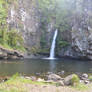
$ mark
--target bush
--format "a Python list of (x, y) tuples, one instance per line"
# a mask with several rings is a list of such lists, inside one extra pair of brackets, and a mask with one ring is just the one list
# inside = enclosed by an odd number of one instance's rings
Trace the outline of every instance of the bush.
[(92, 76), (89, 76), (88, 80), (89, 79), (92, 83)]
[(12, 29), (14, 30), (12, 30), (7, 33), (8, 37), (8, 41), (7, 39), (9, 45), (14, 47), (15, 46), (19, 45), (17, 44), (22, 45), (23, 43), (23, 39), (20, 33), (17, 32), (19, 31)]
[(76, 74), (75, 75), (74, 73), (71, 81), (71, 85), (75, 86), (79, 84), (80, 79), (79, 78)]
[(66, 41), (59, 41), (58, 46), (59, 44), (59, 47), (63, 48), (64, 47), (69, 45), (70, 44)]
[(13, 79), (15, 79), (21, 75), (17, 72), (17, 73), (12, 76)]

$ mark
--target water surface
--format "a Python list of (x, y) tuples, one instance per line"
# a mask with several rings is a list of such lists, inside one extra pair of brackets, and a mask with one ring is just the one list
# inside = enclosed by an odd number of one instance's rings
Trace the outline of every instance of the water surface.
[(6, 60), (0, 61), (0, 76), (10, 76), (16, 73), (17, 72), (18, 72), (22, 74), (29, 75), (27, 76), (32, 75), (36, 75), (37, 73), (44, 74), (42, 73), (52, 72), (57, 73), (63, 70), (66, 72), (64, 73), (92, 73), (92, 62), (90, 61), (72, 60), (74, 59), (57, 59), (53, 60), (39, 59), (31, 59), (29, 60), (8, 60), (8, 61)]

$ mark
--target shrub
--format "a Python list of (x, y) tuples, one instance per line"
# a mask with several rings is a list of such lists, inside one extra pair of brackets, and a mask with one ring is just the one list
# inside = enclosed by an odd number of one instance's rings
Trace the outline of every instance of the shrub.
[(89, 79), (92, 83), (92, 76), (89, 76), (88, 80)]
[(59, 41), (58, 45), (60, 45), (58, 46), (62, 48), (68, 45), (70, 44), (66, 41)]
[(75, 86), (79, 84), (79, 80), (80, 80), (78, 76), (75, 74), (74, 73), (71, 81), (71, 83), (74, 87)]
[(15, 79), (21, 75), (17, 72), (17, 73), (12, 76), (13, 79)]

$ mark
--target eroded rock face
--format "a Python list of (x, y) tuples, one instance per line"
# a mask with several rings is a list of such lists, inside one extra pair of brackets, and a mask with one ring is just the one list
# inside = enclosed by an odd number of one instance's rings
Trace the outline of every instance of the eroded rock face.
[(14, 28), (22, 33), (25, 43), (25, 45), (31, 47), (35, 47), (39, 48), (40, 38), (39, 26), (40, 24), (39, 19), (39, 15), (36, 4), (35, 0), (19, 0), (15, 2), (12, 2), (14, 3), (10, 5), (10, 7), (9, 16), (7, 21), (8, 21), (10, 28), (10, 29)]
[(24, 57), (24, 55), (22, 53), (15, 50), (9, 50), (5, 48), (1, 47), (0, 48), (0, 59), (23, 59)]
[[(61, 36), (61, 38), (63, 34), (63, 39), (69, 42), (70, 45), (66, 47), (62, 48), (61, 47), (61, 51), (59, 51), (58, 56), (66, 56), (74, 58), (83, 58), (92, 59), (92, 1), (90, 0), (77, 0), (75, 3), (75, 12), (72, 16), (71, 23), (72, 30), (68, 32), (63, 33)], [(24, 39), (25, 45), (29, 47), (30, 48), (40, 48), (41, 43), (40, 45), (42, 35), (45, 34), (46, 37), (45, 41), (46, 41), (47, 48), (50, 47), (51, 43), (50, 41), (51, 41), (52, 34), (51, 30), (53, 30), (54, 21), (53, 23), (47, 24), (47, 30), (44, 34), (44, 31), (39, 29), (41, 28), (40, 27), (44, 25), (40, 25), (40, 13), (38, 9), (37, 2), (36, 4), (35, 0), (17, 0), (19, 1), (10, 5), (9, 14), (8, 20), (7, 21), (9, 24), (10, 29), (13, 28), (15, 28), (22, 33)], [(81, 11), (80, 9), (81, 7)]]
[(53, 35), (51, 34), (53, 34), (52, 29), (53, 31), (53, 26), (54, 22), (52, 20), (52, 23), (46, 24), (45, 23), (46, 29), (47, 30), (43, 29), (42, 29), (44, 25), (43, 23), (42, 25), (40, 20), (42, 19), (41, 17), (41, 13), (38, 7), (38, 4), (36, 0), (19, 0), (16, 2), (12, 2), (14, 3), (10, 4), (9, 11), (9, 15), (7, 21), (9, 25), (10, 30), (11, 29), (15, 29), (19, 31), (19, 33), (20, 31), (24, 39), (24, 44), (27, 49), (28, 49), (28, 53), (26, 55), (25, 53), (25, 58), (29, 58), (28, 57), (30, 58), (35, 53), (40, 49), (43, 49), (40, 47), (43, 47), (41, 43), (41, 40), (45, 39), (44, 40), (45, 44), (45, 48), (51, 47), (50, 46), (50, 42)]
[[(92, 1), (90, 0), (80, 0), (82, 1), (77, 1), (76, 4), (75, 13), (72, 18), (72, 29), (70, 37), (71, 35), (71, 42), (70, 46), (66, 47), (64, 49), (63, 48), (59, 54), (59, 55), (63, 56), (67, 56), (75, 58), (83, 58), (92, 59), (92, 20), (91, 22), (92, 18)], [(81, 6), (81, 11), (80, 9)]]

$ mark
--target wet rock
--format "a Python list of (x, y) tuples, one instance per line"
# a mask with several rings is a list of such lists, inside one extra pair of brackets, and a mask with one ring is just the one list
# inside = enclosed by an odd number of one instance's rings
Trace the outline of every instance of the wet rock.
[(30, 77), (32, 81), (36, 81), (38, 79), (34, 76), (32, 76)]
[(53, 83), (53, 80), (47, 80), (46, 83)]
[(42, 75), (40, 73), (36, 73), (37, 77), (38, 76)]
[(24, 77), (27, 79), (31, 80), (33, 78), (29, 77)]
[(74, 74), (70, 75), (65, 78), (64, 79), (64, 84), (66, 85), (70, 85), (71, 83), (72, 77), (73, 79), (73, 75)]
[(1, 47), (0, 48), (0, 59), (21, 59), (25, 56), (23, 54), (15, 50), (9, 50), (5, 48)]
[(64, 86), (64, 82), (60, 80), (58, 83), (60, 86)]
[(37, 81), (40, 82), (44, 82), (44, 79), (38, 78)]
[(63, 71), (57, 73), (60, 75), (64, 75), (65, 73), (66, 72), (62, 70)]
[(89, 80), (85, 80), (84, 82), (85, 84), (89, 84), (91, 82)]
[(6, 78), (2, 81), (6, 82), (8, 79), (9, 78)]
[(52, 72), (47, 72), (48, 75), (53, 74)]
[(88, 79), (88, 74), (84, 73), (83, 75), (82, 73), (81, 79), (84, 80)]
[(80, 83), (84, 83), (84, 80), (80, 80)]
[(58, 75), (54, 74), (50, 74), (49, 76), (48, 74), (48, 80), (58, 81), (63, 79)]

